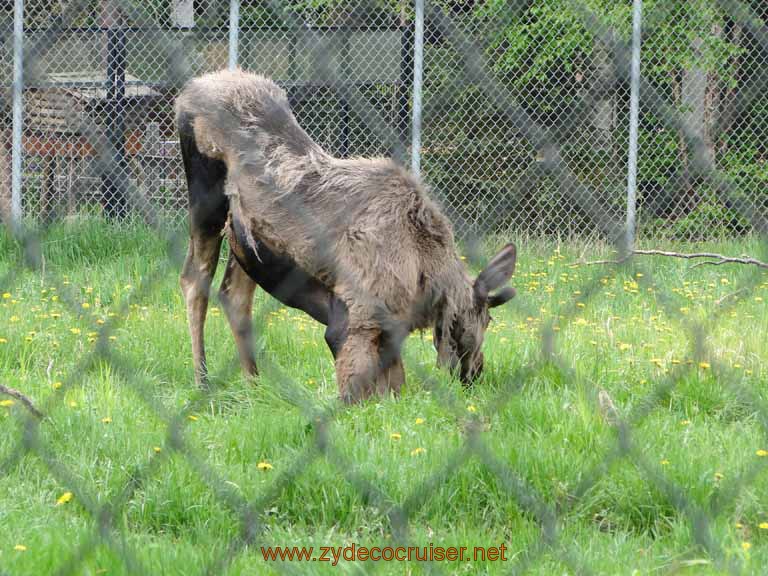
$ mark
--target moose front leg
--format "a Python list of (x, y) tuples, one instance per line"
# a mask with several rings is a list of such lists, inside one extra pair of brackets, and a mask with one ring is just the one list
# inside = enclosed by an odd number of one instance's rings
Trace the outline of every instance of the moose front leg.
[(340, 396), (343, 402), (351, 404), (362, 401), (374, 394), (384, 395), (390, 392), (398, 396), (405, 379), (405, 375), (399, 349), (381, 344), (389, 338), (379, 330), (365, 329), (350, 331), (337, 353), (335, 367)]
[(204, 328), (211, 284), (217, 265), (219, 252), (222, 240), (220, 235), (192, 234), (180, 281), (186, 304), (189, 328), (191, 336), (195, 379), (198, 386), (207, 387), (208, 383), (206, 358), (204, 344)]
[(257, 283), (247, 275), (232, 253), (230, 252), (225, 273), (219, 293), (220, 300), (234, 337), (243, 371), (250, 377), (258, 373), (253, 350), (252, 310), (253, 296)]

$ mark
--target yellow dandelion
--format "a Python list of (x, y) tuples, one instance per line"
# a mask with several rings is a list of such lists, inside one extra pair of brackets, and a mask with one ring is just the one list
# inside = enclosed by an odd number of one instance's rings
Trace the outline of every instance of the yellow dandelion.
[(737, 529), (741, 529), (743, 528), (743, 524), (739, 522), (737, 522), (736, 521), (735, 526)]
[(401, 438), (401, 434), (396, 432), (390, 434), (390, 439), (395, 441), (399, 441)]
[(194, 415), (188, 415), (188, 420), (192, 421), (196, 421), (198, 420), (198, 416)]
[(632, 347), (632, 345), (628, 343), (620, 343), (619, 346), (620, 351), (627, 351), (631, 349)]
[(411, 456), (416, 456), (425, 453), (426, 451), (425, 449), (421, 447), (417, 447), (410, 452)]
[(681, 421), (681, 425), (686, 426), (691, 424), (691, 421), (688, 419), (686, 419)]
[(763, 522), (758, 525), (758, 527), (759, 529), (764, 530), (768, 530), (768, 522)]
[(70, 332), (75, 335), (79, 335), (81, 332), (82, 331), (78, 328), (70, 328)]
[(471, 404), (467, 407), (467, 410), (471, 413), (476, 413), (477, 411), (477, 409), (475, 405)]
[(714, 475), (715, 480), (718, 481), (722, 480), (724, 477), (725, 476), (721, 473), (720, 472), (716, 472)]
[(162, 448), (158, 446), (154, 446), (153, 449), (154, 452), (156, 453), (160, 453), (162, 450)]
[(9, 407), (15, 404), (15, 401), (10, 399), (8, 399), (0, 401), (0, 407)]
[(71, 408), (75, 408), (79, 405), (78, 404), (76, 401), (72, 400), (73, 401), (69, 401), (68, 404)]
[(90, 308), (90, 303), (86, 302), (83, 302), (81, 305), (81, 306), (83, 309), (87, 309)]
[(662, 459), (660, 462), (661, 465), (664, 466), (669, 465), (669, 463), (670, 463), (668, 459)]
[(576, 305), (579, 308), (585, 308), (585, 304), (582, 302), (577, 302)]
[(102, 423), (107, 424), (111, 423), (112, 421), (111, 417), (105, 417), (101, 419), (101, 421)]
[(424, 423), (425, 421), (425, 419), (420, 417), (417, 417), (415, 420), (415, 424), (418, 425), (420, 425)]
[(57, 499), (56, 504), (58, 506), (66, 504), (70, 502), (73, 498), (73, 493), (68, 491), (66, 492), (65, 492)]
[(272, 470), (273, 469), (273, 465), (266, 461), (262, 461), (257, 464), (257, 469), (264, 471)]
[(723, 278), (720, 279), (720, 283), (723, 285), (727, 285), (731, 283), (730, 282), (728, 278), (723, 277)]
[(52, 384), (52, 388), (55, 390), (56, 390), (60, 389), (63, 385), (63, 383), (59, 381), (57, 381)]
[(0, 344), (5, 344), (9, 341), (5, 338), (0, 338)]
[(10, 322), (17, 322), (21, 319), (17, 316), (14, 315), (9, 318)]
[(20, 552), (22, 552), (27, 551), (27, 547), (24, 545), (20, 544), (16, 544), (14, 547), (14, 550)]
[(10, 299), (12, 297), (11, 293), (6, 292), (2, 294), (2, 298), (5, 299)]
[(711, 368), (711, 367), (710, 363), (703, 361), (699, 363), (699, 367), (702, 369), (707, 370)]
[(759, 457), (763, 457), (768, 456), (768, 451), (763, 449), (759, 449), (756, 451), (756, 455)]
[(752, 546), (753, 545), (749, 542), (745, 541), (741, 543), (741, 546), (744, 551), (748, 551)]

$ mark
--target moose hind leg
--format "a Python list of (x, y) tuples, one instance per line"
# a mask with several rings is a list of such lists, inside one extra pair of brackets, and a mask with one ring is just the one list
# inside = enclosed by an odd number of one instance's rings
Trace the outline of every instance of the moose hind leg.
[(250, 376), (258, 374), (253, 348), (252, 322), (251, 321), (253, 296), (257, 283), (248, 276), (231, 252), (230, 253), (225, 274), (219, 293), (220, 300), (234, 337), (243, 371)]
[(212, 235), (198, 234), (191, 237), (186, 259), (183, 266), (180, 282), (185, 299), (191, 340), (196, 383), (204, 388), (208, 384), (206, 359), (204, 345), (204, 328), (211, 284), (217, 265), (219, 252), (222, 240), (219, 234)]

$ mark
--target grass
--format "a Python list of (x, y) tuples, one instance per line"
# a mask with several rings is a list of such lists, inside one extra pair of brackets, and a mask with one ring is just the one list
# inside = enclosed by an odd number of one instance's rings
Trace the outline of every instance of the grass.
[[(377, 563), (376, 574), (499, 574), (523, 567), (532, 574), (764, 573), (768, 560), (768, 460), (768, 387), (768, 274), (739, 266), (699, 267), (672, 259), (644, 259), (624, 267), (571, 267), (585, 247), (531, 241), (520, 244), (516, 300), (495, 313), (486, 341), (486, 372), (470, 391), (436, 368), (429, 334), (413, 334), (406, 347), (407, 386), (402, 396), (344, 409), (337, 405), (333, 366), (319, 324), (258, 294), (262, 376), (255, 382), (244, 379), (233, 361), (234, 347), (224, 316), (215, 306), (209, 314), (206, 336), (215, 389), (208, 397), (196, 391), (178, 273), (183, 243), (170, 243), (137, 225), (114, 230), (92, 220), (48, 229), (23, 270), (23, 251), (11, 238), (0, 236), (0, 382), (26, 392), (49, 416), (39, 427), (32, 425), (18, 401), (0, 407), (0, 574), (185, 574), (360, 573), (372, 563), (269, 562), (262, 559), (260, 546), (424, 545), (507, 547), (507, 561)], [(626, 434), (610, 424), (598, 406), (601, 389), (631, 425)], [(761, 255), (757, 241), (745, 240), (705, 246), (716, 251)], [(244, 518), (254, 539), (242, 547)]]

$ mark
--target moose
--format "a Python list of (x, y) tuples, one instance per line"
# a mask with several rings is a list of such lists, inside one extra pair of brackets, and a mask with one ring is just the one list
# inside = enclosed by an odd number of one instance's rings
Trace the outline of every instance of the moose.
[(268, 78), (240, 70), (214, 72), (189, 80), (176, 98), (176, 119), (189, 193), (190, 242), (180, 281), (186, 302), (196, 380), (203, 385), (207, 380), (204, 341), (204, 325), (210, 289), (224, 235), (230, 243), (230, 253), (220, 291), (221, 304), (233, 333), (243, 369), (253, 375), (257, 370), (252, 348), (252, 299), (257, 284), (286, 305), (302, 310), (326, 326), (325, 338), (334, 358), (339, 393), (343, 401), (352, 403), (389, 390), (397, 393), (405, 379), (399, 348), (409, 332), (431, 327), (439, 365), (457, 372), (464, 384), (473, 381), (483, 370), (482, 344), (492, 308), (504, 304), (516, 294), (513, 287), (506, 285), (516, 266), (515, 245), (507, 244), (472, 281), (457, 251), (450, 223), (419, 180), (389, 158), (335, 158), (323, 150), (300, 126), (291, 111), (285, 91)]

